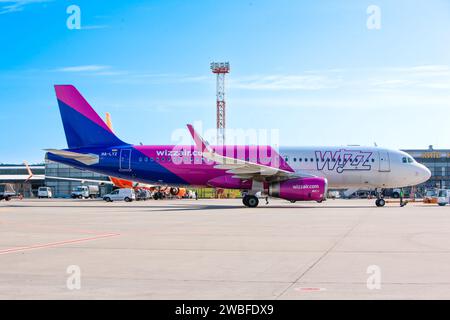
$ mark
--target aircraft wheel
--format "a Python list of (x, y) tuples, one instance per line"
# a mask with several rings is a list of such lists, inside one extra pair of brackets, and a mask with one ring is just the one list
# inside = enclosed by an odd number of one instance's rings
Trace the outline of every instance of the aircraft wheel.
[(248, 207), (253, 208), (257, 207), (259, 203), (259, 201), (257, 197), (255, 196), (248, 196), (247, 202), (248, 206)]
[(377, 207), (384, 207), (385, 205), (385, 200), (383, 199), (377, 199), (376, 202), (375, 201)]

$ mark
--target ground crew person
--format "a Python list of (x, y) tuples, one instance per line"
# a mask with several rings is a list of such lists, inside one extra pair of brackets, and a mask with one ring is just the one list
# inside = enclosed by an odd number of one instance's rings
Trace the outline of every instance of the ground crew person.
[(400, 190), (400, 207), (404, 207), (408, 202), (407, 201), (403, 201), (404, 196), (404, 192), (402, 187)]

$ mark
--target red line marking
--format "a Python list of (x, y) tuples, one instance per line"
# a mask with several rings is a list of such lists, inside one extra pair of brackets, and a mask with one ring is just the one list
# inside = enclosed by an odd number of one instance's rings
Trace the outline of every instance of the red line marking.
[(91, 241), (106, 238), (118, 236), (121, 234), (105, 234), (94, 237), (83, 238), (68, 240), (57, 242), (43, 244), (31, 245), (33, 246), (20, 247), (5, 249), (0, 250), (0, 255), (8, 254), (17, 252), (34, 250), (52, 247), (55, 247), (69, 244), (76, 243)]
[(299, 287), (294, 289), (297, 291), (308, 292), (324, 291), (326, 290), (325, 288), (311, 287)]

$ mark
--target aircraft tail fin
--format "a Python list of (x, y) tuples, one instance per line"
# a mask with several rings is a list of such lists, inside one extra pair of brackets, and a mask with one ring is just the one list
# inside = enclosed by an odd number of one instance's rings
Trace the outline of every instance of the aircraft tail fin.
[(68, 145), (70, 149), (86, 147), (101, 147), (116, 146), (126, 144), (118, 138), (78, 91), (73, 85), (55, 85), (55, 90)]

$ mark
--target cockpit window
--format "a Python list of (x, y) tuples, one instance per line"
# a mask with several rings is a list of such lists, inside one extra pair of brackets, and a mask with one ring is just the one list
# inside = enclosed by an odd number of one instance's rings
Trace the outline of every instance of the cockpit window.
[(411, 157), (403, 157), (402, 160), (403, 163), (413, 163), (414, 161), (415, 160)]

